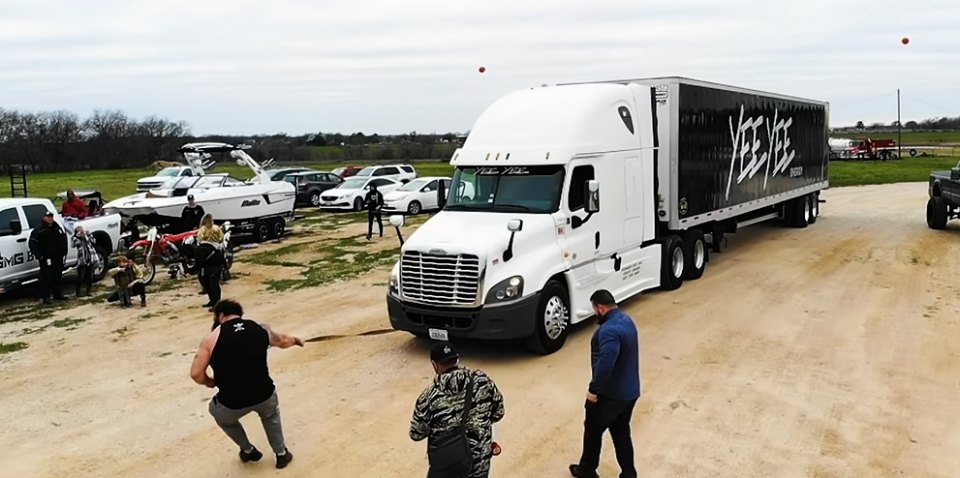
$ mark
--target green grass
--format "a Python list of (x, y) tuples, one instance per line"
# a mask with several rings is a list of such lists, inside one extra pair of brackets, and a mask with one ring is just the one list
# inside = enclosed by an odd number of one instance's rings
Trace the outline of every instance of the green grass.
[(5, 354), (19, 351), (28, 348), (28, 344), (24, 342), (20, 342), (4, 343), (0, 342), (0, 354)]
[[(136, 181), (140, 178), (153, 175), (155, 170), (149, 168), (67, 172), (61, 173), (45, 173), (29, 174), (27, 180), (28, 192), (30, 196), (51, 199), (68, 188), (79, 189), (99, 189), (107, 201), (136, 193)], [(437, 161), (417, 161), (413, 163), (420, 176), (448, 176), (452, 174), (452, 168), (447, 161)], [(227, 173), (242, 179), (250, 178), (251, 174), (249, 168), (231, 164), (219, 164), (210, 172), (219, 173)], [(348, 164), (340, 162), (312, 162), (289, 164), (328, 171)], [(10, 197), (10, 189), (6, 183), (0, 186), (0, 197)], [(278, 166), (287, 167), (286, 163)]]
[(834, 161), (829, 164), (830, 187), (861, 185), (927, 181), (931, 171), (948, 170), (957, 165), (958, 157), (927, 157), (925, 158), (909, 158), (901, 160), (881, 161)]
[[(902, 133), (902, 144), (907, 145), (926, 145), (951, 144), (960, 144), (960, 131), (931, 132), (925, 131), (911, 131)], [(897, 132), (891, 132), (874, 133), (868, 132), (858, 133), (856, 132), (846, 132), (842, 133), (836, 133), (834, 137), (851, 138), (861, 138), (865, 137), (873, 139), (897, 139)]]

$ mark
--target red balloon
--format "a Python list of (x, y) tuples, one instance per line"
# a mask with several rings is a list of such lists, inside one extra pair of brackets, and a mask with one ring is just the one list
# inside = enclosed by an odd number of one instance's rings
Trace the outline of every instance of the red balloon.
[(484, 73), (486, 70), (487, 69), (483, 66), (479, 67), (479, 73)]
[(901, 41), (903, 45), (907, 45), (910, 41), (911, 40), (907, 37), (903, 37)]

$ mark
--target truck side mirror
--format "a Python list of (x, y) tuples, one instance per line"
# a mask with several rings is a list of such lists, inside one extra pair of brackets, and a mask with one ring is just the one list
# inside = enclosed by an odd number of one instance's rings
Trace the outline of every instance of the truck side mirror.
[(511, 233), (507, 248), (502, 255), (504, 262), (510, 261), (513, 256), (513, 244), (515, 235), (517, 231), (522, 231), (523, 223), (522, 219), (510, 219), (507, 224), (507, 228)]
[(952, 180), (960, 180), (960, 168), (952, 168), (950, 172), (951, 181)]
[(17, 235), (21, 234), (23, 230), (21, 222), (19, 219), (12, 219), (9, 223), (9, 229), (13, 235)]
[(437, 203), (439, 208), (443, 209), (445, 206), (447, 198), (446, 192), (446, 188), (443, 181), (438, 181), (437, 196)]
[(390, 215), (389, 220), (390, 224), (394, 226), (401, 246), (402, 248), (404, 241), (400, 228), (404, 225), (405, 221), (404, 216), (400, 215)]
[(584, 189), (585, 193), (585, 199), (584, 197), (585, 210), (589, 215), (600, 211), (600, 183), (596, 180), (587, 180)]

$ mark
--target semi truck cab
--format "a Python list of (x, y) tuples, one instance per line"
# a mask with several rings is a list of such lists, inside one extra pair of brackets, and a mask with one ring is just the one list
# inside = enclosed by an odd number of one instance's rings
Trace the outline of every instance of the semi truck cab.
[(548, 354), (563, 346), (569, 326), (594, 315), (588, 296), (604, 287), (622, 298), (659, 285), (661, 248), (654, 240), (656, 215), (653, 91), (649, 85), (592, 84), (572, 87), (539, 88), (508, 95), (489, 108), (480, 118), (463, 147), (451, 159), (455, 169), (446, 207), (422, 226), (408, 239), (392, 272), (387, 300), (392, 327), (436, 339), (463, 337), (486, 339), (526, 339), (531, 349)]

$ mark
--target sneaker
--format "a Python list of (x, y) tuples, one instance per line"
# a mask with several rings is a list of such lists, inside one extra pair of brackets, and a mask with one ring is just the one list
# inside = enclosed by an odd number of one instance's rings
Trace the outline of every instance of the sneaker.
[(599, 478), (599, 475), (594, 471), (588, 471), (582, 468), (577, 464), (572, 464), (569, 466), (569, 470), (572, 476), (578, 478)]
[(276, 468), (281, 469), (285, 468), (292, 460), (293, 458), (292, 454), (289, 450), (285, 448), (285, 453), (282, 455), (276, 455)]
[(254, 447), (252, 451), (249, 453), (244, 452), (242, 449), (239, 453), (240, 460), (245, 463), (252, 461), (255, 462), (259, 461), (263, 456), (263, 455), (259, 450)]
[(140, 305), (142, 308), (147, 306), (145, 297), (144, 299), (141, 299)]

